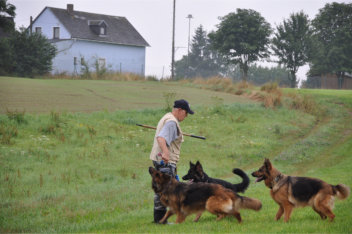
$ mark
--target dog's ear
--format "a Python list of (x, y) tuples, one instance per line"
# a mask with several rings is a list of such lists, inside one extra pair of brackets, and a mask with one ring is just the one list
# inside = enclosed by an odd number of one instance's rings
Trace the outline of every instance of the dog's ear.
[(265, 167), (269, 172), (272, 168), (272, 165), (269, 159), (266, 158), (264, 162)]
[(149, 173), (152, 175), (155, 169), (153, 167), (149, 167)]
[(198, 160), (196, 164), (195, 167), (196, 165), (196, 170), (199, 172), (203, 172), (202, 166)]
[(190, 167), (194, 167), (196, 165), (194, 164), (193, 164), (190, 160)]

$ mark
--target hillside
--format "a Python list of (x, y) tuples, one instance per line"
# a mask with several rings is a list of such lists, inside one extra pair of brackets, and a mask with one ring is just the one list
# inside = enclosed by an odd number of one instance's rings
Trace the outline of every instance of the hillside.
[(118, 110), (130, 110), (152, 108), (161, 108), (165, 106), (164, 94), (175, 93), (177, 98), (183, 98), (188, 100), (195, 105), (213, 105), (217, 103), (216, 99), (221, 99), (225, 104), (236, 102), (241, 103), (250, 101), (242, 97), (225, 93), (203, 90), (182, 86), (172, 82), (155, 82), (133, 81), (129, 82), (92, 80), (55, 80), (35, 79), (0, 77), (0, 113), (6, 113), (6, 109), (13, 110), (24, 111), (28, 113), (49, 113), (50, 111), (87, 112), (91, 112), (105, 110), (111, 111)]

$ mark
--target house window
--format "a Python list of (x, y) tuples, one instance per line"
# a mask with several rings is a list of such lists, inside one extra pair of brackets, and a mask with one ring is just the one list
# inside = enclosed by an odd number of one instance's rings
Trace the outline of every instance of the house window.
[(54, 27), (53, 30), (53, 39), (59, 39), (60, 37), (60, 28), (58, 27)]
[(77, 57), (74, 57), (74, 64), (76, 67), (77, 63)]
[(35, 27), (35, 32), (39, 34), (43, 33), (42, 32), (42, 28), (40, 27)]
[(105, 68), (106, 62), (105, 58), (99, 58), (98, 61), (99, 68)]
[(100, 35), (105, 35), (106, 34), (105, 29), (104, 27), (100, 27)]
[(84, 57), (81, 57), (81, 65), (84, 65), (85, 63)]

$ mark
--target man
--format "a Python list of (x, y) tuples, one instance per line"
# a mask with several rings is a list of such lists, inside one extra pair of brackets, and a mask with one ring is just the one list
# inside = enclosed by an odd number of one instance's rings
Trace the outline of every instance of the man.
[[(182, 99), (174, 102), (173, 110), (162, 117), (159, 122), (157, 126), (153, 147), (149, 158), (153, 161), (154, 166), (156, 169), (169, 174), (172, 176), (176, 176), (176, 165), (179, 159), (181, 143), (183, 142), (183, 137), (181, 129), (179, 123), (183, 121), (187, 116), (189, 114), (195, 114), (190, 108), (189, 104), (186, 100)], [(155, 194), (154, 199), (154, 222), (157, 223), (162, 219), (166, 212), (166, 208), (161, 204), (159, 195)]]

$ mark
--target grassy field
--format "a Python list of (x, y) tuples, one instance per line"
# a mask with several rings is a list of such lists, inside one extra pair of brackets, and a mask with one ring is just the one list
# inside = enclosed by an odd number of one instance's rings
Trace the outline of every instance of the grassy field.
[[(0, 232), (134, 232), (163, 233), (167, 232), (186, 233), (242, 232), (249, 233), (352, 233), (352, 196), (344, 201), (336, 200), (334, 210), (336, 217), (334, 222), (323, 221), (310, 207), (294, 210), (289, 223), (273, 221), (278, 207), (270, 197), (268, 189), (261, 183), (254, 183), (253, 178), (245, 195), (262, 200), (263, 208), (258, 212), (245, 210), (241, 212), (243, 223), (239, 224), (232, 216), (217, 222), (211, 214), (205, 213), (197, 224), (192, 222), (193, 215), (180, 225), (152, 225), (153, 195), (148, 168), (151, 164), (149, 157), (154, 131), (137, 127), (134, 123), (142, 123), (155, 126), (164, 112), (166, 96), (160, 90), (189, 99), (196, 114), (187, 118), (181, 125), (184, 132), (207, 136), (207, 141), (187, 137), (182, 147), (182, 153), (177, 172), (182, 177), (188, 169), (189, 161), (200, 160), (209, 175), (236, 183), (240, 180), (231, 173), (232, 168), (239, 167), (250, 173), (261, 165), (265, 157), (270, 158), (275, 166), (285, 174), (318, 177), (332, 184), (343, 183), (351, 187), (350, 173), (352, 169), (352, 91), (314, 90), (283, 90), (287, 97), (297, 95), (313, 100), (319, 111), (314, 114), (290, 108), (288, 104), (275, 109), (265, 108), (262, 104), (241, 96), (193, 88), (176, 83), (49, 80), (37, 80), (0, 77), (1, 114), (0, 121)], [(27, 110), (24, 114), (18, 111)], [(170, 221), (176, 221), (173, 216)]]
[(176, 98), (184, 98), (195, 104), (214, 105), (220, 98), (225, 104), (235, 102), (237, 103), (250, 102), (249, 100), (242, 97), (224, 93), (181, 86), (173, 82), (155, 82), (135, 81), (125, 82), (89, 80), (59, 80), (29, 79), (4, 77), (0, 77), (0, 113), (6, 113), (7, 109), (14, 111), (16, 110), (28, 113), (49, 113), (50, 111), (67, 112), (86, 112), (102, 111), (131, 110), (151, 108), (161, 108), (165, 106), (165, 100), (164, 96), (174, 94)]

